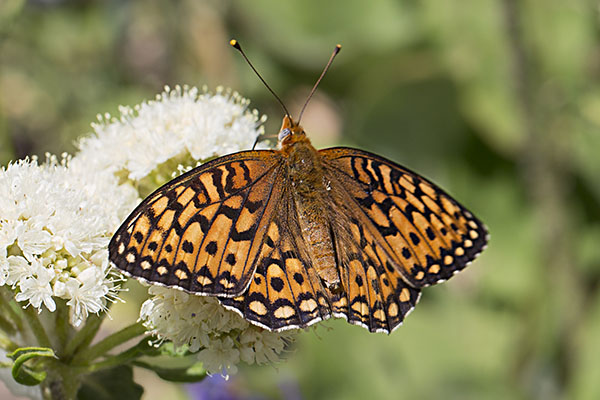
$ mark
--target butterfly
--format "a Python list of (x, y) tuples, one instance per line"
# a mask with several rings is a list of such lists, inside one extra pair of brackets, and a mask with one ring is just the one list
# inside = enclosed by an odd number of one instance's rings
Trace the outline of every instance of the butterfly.
[(116, 232), (109, 244), (109, 260), (126, 274), (150, 283), (177, 288), (198, 295), (215, 296), (223, 306), (236, 312), (253, 324), (274, 331), (306, 327), (334, 316), (374, 332), (393, 332), (417, 303), (423, 288), (448, 279), (471, 262), (486, 246), (488, 233), (480, 220), (440, 188), (421, 176), (383, 157), (358, 149), (339, 147), (317, 150), (312, 146), (302, 127), (287, 114), (283, 119), (278, 149), (243, 151), (212, 160), (172, 180), (147, 197), (131, 214)]

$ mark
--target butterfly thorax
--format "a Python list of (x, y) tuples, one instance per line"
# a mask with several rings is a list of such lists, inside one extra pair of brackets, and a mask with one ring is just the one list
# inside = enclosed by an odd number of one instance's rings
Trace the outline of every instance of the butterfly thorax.
[[(340, 278), (336, 263), (330, 227), (331, 223), (331, 216), (328, 192), (329, 188), (320, 154), (311, 144), (299, 125), (292, 125), (290, 134), (286, 135), (281, 142), (281, 152), (286, 156), (287, 178), (291, 186), (297, 215), (302, 234), (305, 239), (306, 249), (317, 272), (325, 286), (335, 291), (339, 288)], [(284, 119), (284, 128), (287, 123)]]

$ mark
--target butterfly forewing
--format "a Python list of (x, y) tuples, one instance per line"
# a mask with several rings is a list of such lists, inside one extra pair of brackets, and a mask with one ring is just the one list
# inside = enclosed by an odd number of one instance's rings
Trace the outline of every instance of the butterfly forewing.
[(274, 184), (281, 180), (281, 156), (275, 151), (248, 151), (234, 154), (214, 160), (175, 179), (155, 192), (142, 202), (115, 234), (109, 246), (110, 258), (118, 267), (133, 276), (152, 282), (177, 287), (200, 294), (235, 296), (246, 289), (253, 274), (257, 257), (266, 227), (271, 219), (274, 208), (281, 196), (281, 185)]
[(486, 244), (487, 231), (480, 221), (438, 187), (420, 176), (384, 158), (361, 150), (345, 148), (333, 148), (320, 151), (332, 185), (338, 185), (341, 192), (347, 193), (348, 207), (357, 227), (370, 233), (393, 265), (397, 266), (406, 281), (412, 286), (418, 288), (430, 285), (449, 278), (456, 272), (462, 269), (480, 253)]

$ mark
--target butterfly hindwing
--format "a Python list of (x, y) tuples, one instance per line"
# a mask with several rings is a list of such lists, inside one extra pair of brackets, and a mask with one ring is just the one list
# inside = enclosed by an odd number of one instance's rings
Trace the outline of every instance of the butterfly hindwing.
[(347, 194), (348, 211), (362, 229), (368, 230), (378, 244), (389, 257), (389, 261), (398, 268), (407, 282), (416, 289), (448, 279), (456, 272), (462, 269), (482, 251), (487, 241), (487, 230), (481, 222), (442, 190), (424, 178), (386, 159), (361, 150), (345, 148), (331, 148), (319, 151), (323, 158), (332, 185), (338, 185), (340, 191)]
[(381, 332), (390, 333), (400, 325), (408, 314), (415, 306), (420, 296), (420, 291), (409, 286), (402, 278), (401, 274), (394, 266), (389, 257), (368, 231), (361, 229), (357, 221), (352, 219), (345, 221), (350, 227), (349, 231), (338, 225), (333, 234), (338, 260), (338, 267), (342, 272), (342, 283), (343, 291), (338, 300), (332, 302), (333, 315), (337, 317), (343, 317), (353, 324), (362, 326), (373, 332)]
[(325, 290), (310, 261), (295, 215), (295, 208), (289, 192), (286, 192), (279, 202), (277, 211), (269, 225), (258, 257), (256, 271), (247, 291), (235, 298), (218, 298), (225, 307), (234, 310), (253, 323), (271, 330), (279, 331), (289, 329), (307, 327), (330, 316), (330, 308)]
[(143, 201), (117, 231), (109, 245), (110, 259), (122, 270), (133, 276), (155, 283), (178, 287), (194, 293), (228, 296), (234, 296), (246, 289), (254, 271), (255, 261), (265, 229), (272, 217), (273, 210), (281, 193), (281, 185), (277, 185), (281, 171), (281, 158), (277, 152), (267, 151), (248, 151), (234, 154), (211, 161), (177, 178), (160, 188)]

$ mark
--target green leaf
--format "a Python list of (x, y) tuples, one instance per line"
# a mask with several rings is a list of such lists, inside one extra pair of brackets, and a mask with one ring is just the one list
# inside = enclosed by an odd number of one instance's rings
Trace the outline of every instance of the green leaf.
[(131, 400), (140, 399), (143, 393), (143, 387), (134, 382), (132, 367), (122, 365), (117, 367), (96, 372), (85, 377), (82, 385), (77, 395), (77, 400)]
[(173, 382), (186, 383), (193, 383), (201, 381), (207, 376), (206, 372), (202, 366), (202, 363), (195, 363), (191, 366), (176, 368), (165, 368), (140, 361), (136, 361), (134, 365), (153, 371), (162, 379)]
[(7, 356), (14, 361), (12, 368), (12, 375), (16, 382), (28, 386), (34, 386), (40, 384), (46, 377), (46, 372), (26, 365), (24, 364), (28, 361), (37, 358), (57, 358), (53, 350), (49, 348), (39, 347), (26, 347), (24, 348), (20, 348), (9, 354)]

